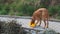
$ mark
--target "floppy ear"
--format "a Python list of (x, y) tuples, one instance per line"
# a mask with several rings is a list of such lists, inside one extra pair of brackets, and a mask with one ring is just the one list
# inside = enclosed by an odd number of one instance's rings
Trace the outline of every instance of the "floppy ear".
[(31, 24), (34, 23), (35, 23), (34, 15), (31, 20)]

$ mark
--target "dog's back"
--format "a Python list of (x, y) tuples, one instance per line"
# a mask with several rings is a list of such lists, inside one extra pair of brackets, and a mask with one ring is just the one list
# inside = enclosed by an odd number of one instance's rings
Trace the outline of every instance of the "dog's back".
[(39, 19), (39, 18), (43, 19), (44, 18), (48, 18), (48, 10), (45, 8), (41, 8), (39, 9), (34, 12), (32, 17), (35, 17), (35, 19)]
[[(46, 27), (47, 29), (48, 27), (48, 16), (49, 18), (48, 10), (45, 8), (40, 8), (34, 12), (32, 16), (31, 25), (33, 22), (34, 24), (37, 19), (36, 25), (37, 23), (38, 25), (38, 22), (41, 24), (41, 19), (42, 20), (44, 21), (45, 26), (44, 25), (44, 29)], [(46, 21), (47, 21), (47, 22), (46, 23)], [(39, 24), (39, 26), (40, 26), (40, 25)], [(40, 22), (39, 22), (39, 21), (40, 21)]]

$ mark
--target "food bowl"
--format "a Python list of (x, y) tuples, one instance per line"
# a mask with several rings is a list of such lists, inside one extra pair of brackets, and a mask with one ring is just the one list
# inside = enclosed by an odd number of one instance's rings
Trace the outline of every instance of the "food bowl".
[(29, 23), (29, 26), (34, 28), (36, 25), (35, 23), (31, 23), (33, 24)]

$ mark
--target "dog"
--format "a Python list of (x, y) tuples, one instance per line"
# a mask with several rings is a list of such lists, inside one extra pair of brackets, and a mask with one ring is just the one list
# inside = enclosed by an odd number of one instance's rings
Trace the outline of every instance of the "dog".
[(40, 23), (39, 24), (38, 26), (42, 25), (41, 24), (41, 21), (42, 19), (45, 25), (44, 24), (44, 28), (48, 28), (48, 22), (49, 14), (47, 9), (45, 8), (40, 8), (35, 11), (34, 12), (32, 16), (31, 23), (31, 24), (35, 23), (36, 19), (37, 20), (36, 24)]

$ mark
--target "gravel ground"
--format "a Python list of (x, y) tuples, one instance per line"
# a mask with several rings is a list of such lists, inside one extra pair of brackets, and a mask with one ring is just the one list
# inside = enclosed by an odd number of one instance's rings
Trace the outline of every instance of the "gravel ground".
[[(31, 19), (24, 19), (16, 18), (18, 19), (13, 18), (1, 17), (0, 16), (0, 21), (6, 21), (7, 23), (13, 20), (16, 20), (18, 22), (16, 23), (22, 24), (22, 27), (30, 28), (28, 24), (29, 24), (30, 20)], [(60, 26), (59, 28), (60, 24), (59, 22), (53, 22), (49, 21), (49, 29), (52, 29), (57, 32), (60, 33)], [(41, 26), (43, 27), (44, 25), (43, 20)], [(43, 29), (38, 27), (37, 27), (37, 29), (40, 29), (38, 30)]]

